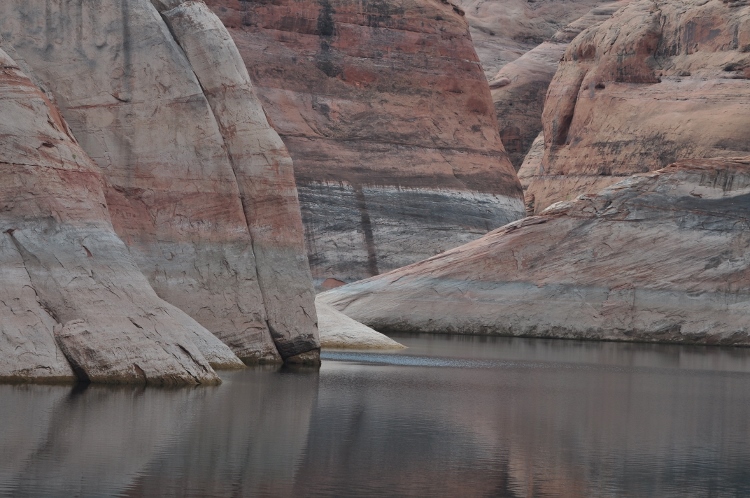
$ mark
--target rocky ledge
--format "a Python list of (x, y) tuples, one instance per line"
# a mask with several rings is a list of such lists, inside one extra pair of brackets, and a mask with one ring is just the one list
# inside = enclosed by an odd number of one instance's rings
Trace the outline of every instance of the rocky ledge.
[(584, 195), (573, 201), (557, 203), (539, 215), (512, 223), (478, 240), (419, 263), (376, 277), (328, 291), (318, 298), (357, 320), (382, 332), (405, 331), (635, 341), (737, 345), (750, 346), (750, 216), (750, 158), (686, 160), (657, 171), (633, 176), (592, 195)]

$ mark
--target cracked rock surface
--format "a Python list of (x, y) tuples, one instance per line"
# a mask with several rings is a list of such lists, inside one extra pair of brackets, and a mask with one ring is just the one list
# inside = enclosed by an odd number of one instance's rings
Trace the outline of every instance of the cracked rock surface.
[(336, 288), (317, 297), (354, 319), (382, 332), (396, 331), (483, 334), (562, 338), (737, 345), (750, 346), (750, 190), (750, 157), (731, 159), (700, 159), (681, 161), (659, 171), (632, 176), (599, 192), (551, 206), (541, 214), (507, 225), (478, 240), (419, 263), (373, 278)]
[(145, 383), (159, 385), (214, 384), (220, 381), (210, 364), (225, 367), (242, 365), (233, 353), (206, 329), (157, 296), (114, 231), (105, 199), (105, 183), (102, 173), (76, 141), (59, 111), (8, 55), (0, 49), (0, 239), (0, 381), (70, 381), (74, 379), (108, 383)]

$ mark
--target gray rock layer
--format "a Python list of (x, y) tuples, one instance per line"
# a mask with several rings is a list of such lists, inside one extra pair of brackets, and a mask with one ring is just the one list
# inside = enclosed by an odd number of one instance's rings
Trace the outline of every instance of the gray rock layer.
[(750, 158), (685, 161), (653, 173), (633, 176), (595, 195), (580, 196), (576, 201), (555, 204), (540, 215), (512, 223), (474, 242), (419, 263), (370, 279), (337, 288), (318, 297), (351, 317), (382, 332), (397, 331), (440, 332), (633, 341), (656, 341), (750, 346), (750, 231)]

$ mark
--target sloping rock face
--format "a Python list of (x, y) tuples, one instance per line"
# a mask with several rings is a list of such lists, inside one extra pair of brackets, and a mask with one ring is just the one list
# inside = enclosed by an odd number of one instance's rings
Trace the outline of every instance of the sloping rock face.
[(740, 345), (750, 346), (750, 235), (750, 156), (743, 159), (690, 160), (654, 172), (633, 176), (595, 195), (584, 196), (572, 202), (555, 204), (539, 216), (512, 223), (474, 242), (435, 257), (381, 276), (338, 288), (318, 296), (347, 315), (382, 332), (403, 331), (514, 335), (521, 336)]
[(515, 60), (503, 66), (490, 81), (493, 102), (497, 113), (501, 138), (511, 161), (516, 169), (519, 169), (534, 140), (542, 129), (542, 114), (547, 91), (568, 45), (576, 36), (586, 29), (599, 24), (611, 17), (616, 11), (628, 4), (630, 0), (623, 0), (597, 6), (583, 16), (559, 31), (548, 41), (542, 43)]
[(222, 367), (242, 365), (229, 348), (194, 321), (156, 295), (113, 230), (104, 194), (105, 184), (101, 171), (79, 146), (59, 112), (4, 51), (0, 50), (0, 227), (0, 381), (66, 381), (75, 379), (111, 383), (144, 383), (161, 385), (212, 384), (220, 382), (209, 363)]
[(79, 2), (49, 1), (42, 7), (38, 2), (15, 0), (0, 3), (0, 32), (43, 88), (52, 94), (81, 145), (102, 169), (107, 179), (106, 199), (115, 229), (160, 297), (181, 309), (211, 331), (245, 361), (298, 360), (300, 353), (315, 356), (319, 346), (311, 280), (306, 256), (291, 161), (278, 135), (270, 128), (236, 48), (225, 28), (202, 2), (89, 0)]
[(523, 215), (522, 191), (501, 144), (487, 83), (473, 47), (466, 22), (452, 5), (431, 0), (353, 2), (345, 0), (255, 2), (232, 0), (208, 0), (208, 4), (227, 25), (243, 57), (265, 109), (293, 156), (313, 276), (317, 285), (329, 278), (349, 282), (417, 261), (469, 241), (486, 232)]
[(571, 44), (550, 87), (543, 117), (545, 150), (538, 176), (530, 182), (528, 192), (535, 197), (535, 212), (539, 212), (554, 202), (575, 198), (577, 194), (595, 191), (606, 181), (611, 184), (630, 174), (656, 170), (678, 159), (744, 155), (750, 150), (750, 6), (743, 2), (688, 0), (664, 1), (641, 0), (630, 4), (598, 27), (585, 31)]
[(350, 318), (326, 303), (315, 301), (319, 320), (321, 347), (331, 349), (405, 349), (403, 345), (376, 331)]

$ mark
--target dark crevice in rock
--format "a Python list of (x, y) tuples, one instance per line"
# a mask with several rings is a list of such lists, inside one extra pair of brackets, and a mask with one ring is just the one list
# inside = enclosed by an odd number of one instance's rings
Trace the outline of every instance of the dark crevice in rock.
[(377, 254), (372, 225), (364, 193), (361, 185), (353, 185), (356, 199), (361, 218), (361, 226), (363, 234), (365, 246), (367, 253), (367, 267), (371, 277), (379, 274), (377, 259)]

